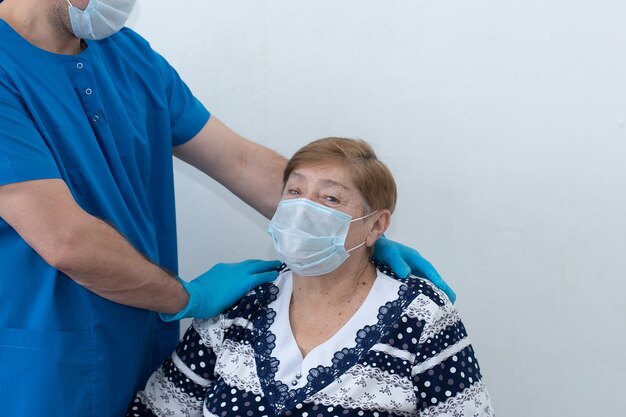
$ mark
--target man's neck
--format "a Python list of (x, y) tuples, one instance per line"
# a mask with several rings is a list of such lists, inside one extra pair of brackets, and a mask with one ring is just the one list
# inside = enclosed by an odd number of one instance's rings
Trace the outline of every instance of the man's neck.
[(49, 52), (61, 54), (75, 55), (81, 52), (81, 40), (77, 38), (66, 28), (68, 22), (63, 20), (63, 16), (54, 14), (61, 14), (61, 9), (57, 12), (42, 7), (41, 2), (30, 0), (5, 0), (0, 5), (0, 17), (19, 34), (30, 43), (39, 48)]

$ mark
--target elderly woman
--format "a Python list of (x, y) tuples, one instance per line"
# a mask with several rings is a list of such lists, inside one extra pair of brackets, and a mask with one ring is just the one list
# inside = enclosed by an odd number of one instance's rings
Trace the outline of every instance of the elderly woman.
[(456, 310), (441, 291), (428, 281), (420, 278), (399, 279), (388, 269), (376, 266), (370, 259), (372, 247), (389, 225), (396, 200), (396, 187), (391, 173), (366, 142), (339, 138), (327, 138), (312, 142), (295, 153), (285, 169), (283, 197), (269, 227), (275, 248), (286, 266), (275, 282), (259, 286), (220, 316), (206, 320), (195, 320), (172, 355), (150, 378), (144, 390), (138, 393), (129, 410), (128, 416), (316, 416), (492, 416), (493, 412), (474, 352)]

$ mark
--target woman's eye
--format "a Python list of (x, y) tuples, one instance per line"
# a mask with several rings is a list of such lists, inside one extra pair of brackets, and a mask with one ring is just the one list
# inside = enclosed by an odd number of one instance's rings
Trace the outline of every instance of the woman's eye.
[(299, 191), (294, 189), (288, 189), (287, 192), (288, 195), (299, 195)]
[(325, 196), (324, 199), (328, 202), (334, 203), (338, 203), (339, 202), (338, 198), (337, 198), (333, 196)]

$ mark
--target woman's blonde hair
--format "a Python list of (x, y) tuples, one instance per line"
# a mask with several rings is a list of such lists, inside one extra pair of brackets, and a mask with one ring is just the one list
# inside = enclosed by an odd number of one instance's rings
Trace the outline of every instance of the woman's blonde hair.
[(351, 168), (353, 180), (366, 202), (366, 214), (375, 210), (388, 209), (393, 213), (396, 204), (397, 190), (393, 176), (387, 166), (379, 159), (370, 145), (364, 140), (335, 137), (329, 137), (316, 140), (299, 149), (288, 162), (283, 174), (283, 184), (285, 184), (293, 170), (305, 164), (316, 163), (338, 162)]

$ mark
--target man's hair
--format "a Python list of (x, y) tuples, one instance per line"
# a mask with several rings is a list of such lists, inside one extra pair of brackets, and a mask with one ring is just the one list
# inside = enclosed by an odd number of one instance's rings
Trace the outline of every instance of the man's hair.
[(392, 173), (384, 163), (380, 161), (371, 146), (364, 140), (335, 137), (330, 137), (316, 140), (299, 149), (288, 162), (283, 175), (283, 184), (285, 184), (293, 171), (300, 166), (311, 163), (321, 163), (336, 162), (351, 169), (353, 181), (364, 198), (367, 206), (365, 214), (382, 209), (389, 209), (392, 213), (395, 208), (397, 196), (397, 188)]

